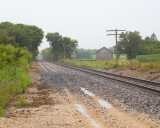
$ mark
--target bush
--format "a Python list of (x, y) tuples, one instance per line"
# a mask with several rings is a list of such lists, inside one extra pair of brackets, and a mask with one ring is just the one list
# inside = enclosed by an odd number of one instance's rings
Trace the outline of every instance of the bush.
[(16, 48), (13, 46), (9, 44), (10, 45), (6, 45), (2, 44), (1, 46), (0, 44), (0, 69), (2, 69), (6, 67), (6, 66), (10, 64), (12, 65), (16, 65), (20, 66), (22, 65), (26, 65), (31, 62), (32, 58), (32, 56), (30, 52), (24, 48)]

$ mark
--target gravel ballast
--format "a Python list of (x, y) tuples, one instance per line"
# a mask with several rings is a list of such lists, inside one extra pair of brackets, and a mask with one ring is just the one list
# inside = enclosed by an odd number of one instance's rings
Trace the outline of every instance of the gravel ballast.
[(73, 93), (78, 93), (76, 94), (82, 93), (80, 90), (81, 87), (85, 88), (94, 93), (94, 94), (103, 98), (114, 105), (115, 106), (122, 107), (125, 109), (135, 111), (142, 114), (147, 114), (149, 118), (150, 117), (154, 118), (159, 119), (160, 105), (160, 96), (146, 92), (137, 88), (130, 87), (126, 86), (122, 83), (120, 83), (116, 81), (111, 80), (98, 77), (94, 75), (92, 75), (78, 71), (53, 64), (49, 63), (44, 64), (56, 70), (59, 73), (42, 73), (40, 81), (46, 83), (50, 85), (58, 86), (60, 92), (61, 91), (63, 90), (59, 88), (63, 88), (66, 87)]

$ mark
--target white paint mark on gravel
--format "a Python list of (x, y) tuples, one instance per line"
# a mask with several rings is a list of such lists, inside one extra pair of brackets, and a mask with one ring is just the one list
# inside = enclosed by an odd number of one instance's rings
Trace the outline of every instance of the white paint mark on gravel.
[(112, 105), (105, 101), (101, 100), (98, 101), (101, 106), (107, 108), (112, 108)]
[(92, 97), (95, 96), (95, 95), (84, 88), (81, 88), (82, 91), (86, 94)]
[(88, 119), (95, 128), (100, 128), (100, 125), (96, 123), (93, 119), (92, 120), (86, 112), (84, 108), (81, 104), (75, 104), (75, 105), (82, 114)]

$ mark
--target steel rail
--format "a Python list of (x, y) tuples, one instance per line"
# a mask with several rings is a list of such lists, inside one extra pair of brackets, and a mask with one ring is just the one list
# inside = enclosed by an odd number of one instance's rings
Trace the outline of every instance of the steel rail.
[[(134, 78), (132, 77), (124, 76), (116, 74), (104, 72), (103, 71), (99, 71), (91, 69), (79, 67), (74, 66), (70, 65), (62, 64), (63, 63), (51, 62), (54, 64), (69, 68), (77, 70), (84, 72), (85, 72), (95, 75), (105, 78), (106, 78), (118, 81), (124, 83), (135, 86), (136, 87), (150, 91), (155, 92), (153, 93), (158, 93), (160, 95), (160, 87), (160, 83), (146, 80)], [(141, 83), (142, 84), (149, 84), (149, 85), (145, 86), (139, 85), (141, 84), (133, 83), (135, 80), (136, 81), (137, 81)], [(159, 89), (158, 89), (151, 87), (146, 87), (150, 85), (153, 86), (158, 87)], [(124, 81), (124, 79), (127, 80), (132, 80), (134, 81), (133, 82), (126, 81)], [(119, 79), (117, 79), (117, 77), (122, 78), (123, 78), (123, 80)], [(108, 77), (110, 76), (114, 76), (112, 77)], [(113, 78), (115, 77), (116, 75), (116, 78)], [(105, 76), (108, 75), (109, 75), (109, 76)], [(99, 73), (101, 74), (98, 74)]]

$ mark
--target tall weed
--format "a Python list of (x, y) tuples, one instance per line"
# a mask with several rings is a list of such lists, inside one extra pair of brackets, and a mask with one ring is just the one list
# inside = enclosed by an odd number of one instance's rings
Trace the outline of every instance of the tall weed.
[(22, 67), (18, 67), (15, 65), (8, 65), (6, 68), (0, 71), (0, 116), (3, 116), (5, 112), (5, 108), (6, 104), (10, 98), (16, 94), (24, 91), (31, 83), (31, 81), (26, 70), (25, 71)]

